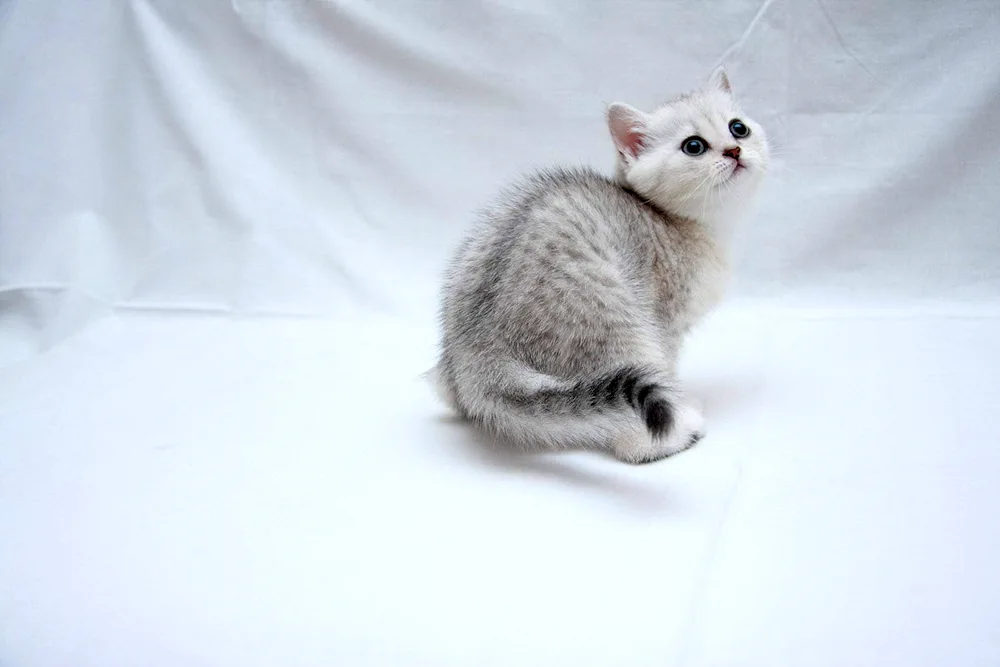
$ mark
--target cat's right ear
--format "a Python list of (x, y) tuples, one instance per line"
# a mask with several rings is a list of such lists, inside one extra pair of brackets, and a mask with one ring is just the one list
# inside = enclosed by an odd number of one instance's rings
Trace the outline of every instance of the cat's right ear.
[(612, 103), (607, 110), (607, 122), (615, 145), (619, 153), (628, 161), (635, 160), (646, 145), (648, 125), (648, 118), (644, 113), (626, 104), (620, 103)]

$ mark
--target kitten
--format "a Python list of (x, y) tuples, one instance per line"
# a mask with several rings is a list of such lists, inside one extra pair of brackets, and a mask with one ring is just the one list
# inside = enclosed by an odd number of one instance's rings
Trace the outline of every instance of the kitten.
[(461, 414), (489, 432), (527, 448), (587, 447), (608, 450), (625, 462), (640, 463), (664, 458), (692, 446), (702, 435), (702, 416), (687, 402), (675, 379), (677, 358), (684, 335), (721, 297), (727, 273), (727, 237), (730, 224), (749, 205), (767, 167), (769, 152), (763, 129), (740, 110), (724, 70), (718, 69), (702, 89), (679, 98), (648, 114), (618, 102), (607, 108), (607, 121), (618, 156), (614, 181), (587, 169), (544, 171), (505, 192), (484, 214), (451, 261), (443, 290), (441, 355), (433, 374), (444, 397)]

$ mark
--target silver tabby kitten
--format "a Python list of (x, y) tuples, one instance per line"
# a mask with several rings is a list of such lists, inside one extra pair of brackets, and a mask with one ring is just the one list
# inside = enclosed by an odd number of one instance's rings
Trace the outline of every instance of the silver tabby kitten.
[(685, 398), (676, 381), (677, 358), (684, 335), (721, 297), (727, 272), (727, 229), (752, 198), (769, 162), (764, 130), (741, 112), (724, 70), (718, 69), (703, 89), (677, 99), (648, 114), (617, 102), (608, 108), (607, 121), (619, 157), (614, 181), (589, 170), (554, 170), (537, 174), (506, 193), (488, 210), (458, 250), (448, 270), (443, 292), (441, 357), (434, 373), (443, 395), (459, 413), (492, 433), (529, 448), (589, 447), (611, 451), (623, 461), (638, 463), (659, 459), (691, 447), (702, 435), (702, 416)]

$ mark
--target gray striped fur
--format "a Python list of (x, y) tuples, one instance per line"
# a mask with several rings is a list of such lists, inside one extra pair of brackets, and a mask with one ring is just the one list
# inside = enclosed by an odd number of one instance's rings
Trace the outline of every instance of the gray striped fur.
[[(702, 416), (685, 398), (676, 381), (677, 356), (685, 333), (719, 300), (727, 272), (725, 231), (731, 220), (747, 206), (768, 163), (764, 132), (738, 109), (724, 74), (716, 73), (706, 88), (675, 101), (648, 115), (618, 104), (609, 108), (609, 123), (618, 153), (617, 176), (611, 179), (588, 169), (554, 169), (537, 173), (506, 189), (482, 214), (449, 263), (442, 295), (442, 349), (435, 372), (439, 388), (454, 409), (486, 430), (525, 448), (602, 448), (629, 462), (652, 461), (685, 449), (701, 437)], [(696, 159), (678, 148), (687, 135), (703, 136), (712, 149)], [(754, 131), (737, 145), (727, 124), (738, 117)], [(735, 144), (742, 148), (741, 172), (722, 152)]]

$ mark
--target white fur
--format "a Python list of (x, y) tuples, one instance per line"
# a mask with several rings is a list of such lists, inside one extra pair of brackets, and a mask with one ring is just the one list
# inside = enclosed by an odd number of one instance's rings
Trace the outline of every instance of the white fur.
[(613, 450), (616, 457), (628, 463), (638, 463), (666, 458), (691, 447), (703, 434), (704, 419), (700, 411), (687, 402), (679, 402), (674, 409), (674, 424), (666, 438), (662, 440), (654, 439), (640, 422), (632, 423), (623, 434), (620, 430), (618, 436), (614, 441)]
[[(608, 110), (608, 123), (618, 151), (617, 172), (619, 180), (633, 188), (639, 194), (668, 212), (698, 221), (723, 237), (753, 197), (768, 167), (769, 151), (766, 135), (761, 126), (744, 113), (733, 94), (726, 72), (720, 68), (715, 71), (704, 88), (647, 114), (621, 103), (612, 104)], [(698, 156), (687, 155), (681, 148), (684, 140), (692, 136), (701, 137), (709, 143), (709, 150)], [(730, 132), (729, 122), (734, 119), (742, 120), (751, 130), (750, 137), (735, 139)], [(734, 161), (724, 156), (723, 151), (735, 145), (741, 148), (740, 162), (746, 168), (733, 175)], [(627, 146), (636, 144), (633, 135), (639, 135), (642, 149), (634, 154)], [(629, 128), (627, 137), (623, 128)]]
[[(438, 384), (444, 400), (485, 429), (525, 448), (593, 447), (612, 450), (621, 460), (636, 463), (659, 459), (689, 448), (702, 434), (703, 416), (677, 388), (676, 367), (684, 336), (721, 298), (728, 274), (727, 249), (730, 224), (746, 209), (767, 169), (769, 154), (764, 130), (740, 110), (724, 71), (717, 70), (704, 88), (647, 114), (620, 102), (607, 108), (608, 126), (618, 152), (616, 182), (589, 170), (553, 170), (539, 174), (507, 192), (486, 213), (453, 258), (443, 292), (442, 319), (443, 335)], [(681, 150), (686, 138), (699, 136), (709, 149), (694, 157)], [(737, 139), (729, 129), (734, 118), (749, 126), (751, 135)], [(641, 406), (632, 392), (638, 382), (644, 382)], [(620, 373), (633, 372), (626, 390)]]

